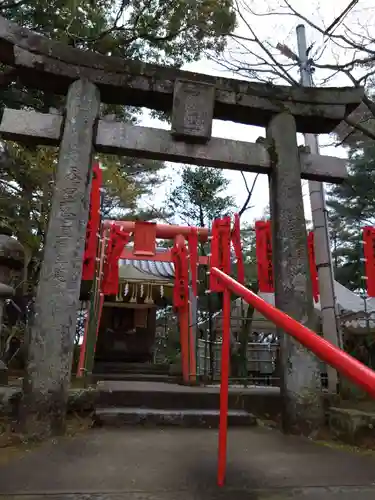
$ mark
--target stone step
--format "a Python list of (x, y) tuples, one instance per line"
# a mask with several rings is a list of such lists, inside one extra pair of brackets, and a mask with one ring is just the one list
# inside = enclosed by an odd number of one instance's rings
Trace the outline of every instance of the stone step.
[[(219, 408), (220, 399), (219, 390), (205, 390), (201, 388), (193, 388), (168, 384), (159, 384), (136, 382), (115, 381), (99, 383), (97, 387), (98, 392), (97, 399), (98, 407), (112, 408), (119, 407), (168, 409), (179, 411), (186, 409), (193, 410), (198, 408), (202, 410), (215, 410)], [(232, 410), (243, 410), (269, 418), (277, 417), (281, 410), (281, 401), (280, 392), (273, 388), (239, 392), (229, 392), (228, 407)], [(129, 389), (121, 388), (126, 385)]]
[[(114, 408), (97, 408), (94, 415), (94, 425), (99, 426), (103, 426), (120, 427), (126, 425), (162, 426), (218, 428), (219, 424), (219, 410), (185, 409), (180, 410), (172, 409), (143, 408), (121, 407), (116, 407)], [(244, 410), (230, 410), (228, 413), (228, 426), (237, 427), (253, 426), (257, 425), (257, 420), (255, 416)]]
[(97, 361), (94, 365), (94, 374), (112, 373), (117, 374), (123, 373), (142, 374), (169, 374), (169, 365), (163, 364), (139, 363), (121, 362), (113, 362)]
[(133, 381), (154, 382), (177, 383), (179, 382), (180, 377), (173, 376), (164, 374), (152, 373), (94, 373), (92, 378), (96, 381)]

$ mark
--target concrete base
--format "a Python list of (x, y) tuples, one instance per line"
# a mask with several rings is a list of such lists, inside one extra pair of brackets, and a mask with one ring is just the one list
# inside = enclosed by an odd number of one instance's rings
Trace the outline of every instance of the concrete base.
[(368, 412), (352, 409), (332, 407), (329, 410), (329, 424), (330, 430), (333, 436), (343, 441), (353, 445), (357, 445), (366, 444), (367, 439), (373, 445), (375, 441), (375, 413)]
[(124, 428), (120, 429), (94, 429), (75, 437), (54, 441), (0, 465), (0, 477), (1, 493), (7, 500), (19, 500), (18, 495), (24, 494), (21, 500), (39, 500), (48, 498), (58, 500), (176, 500), (287, 500), (373, 500), (375, 496), (374, 478), (375, 462), (373, 458), (314, 444), (309, 440), (283, 435), (278, 432), (258, 427), (230, 430), (228, 437), (228, 455), (227, 480), (224, 489), (216, 486), (218, 434), (216, 430), (167, 428), (159, 429)]

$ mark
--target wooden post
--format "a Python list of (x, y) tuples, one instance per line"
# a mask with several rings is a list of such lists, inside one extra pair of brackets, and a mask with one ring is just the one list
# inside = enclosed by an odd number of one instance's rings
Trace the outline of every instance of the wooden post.
[[(270, 176), (270, 194), (271, 216), (273, 227), (273, 247), (275, 294), (275, 303), (276, 307), (314, 331), (317, 325), (313, 302), (308, 259), (306, 226), (304, 214), (301, 181), (301, 170), (297, 144), (295, 119), (289, 113), (280, 113), (270, 121), (267, 131), (267, 136), (272, 164), (272, 172)], [(285, 432), (299, 431), (309, 433), (319, 427), (323, 422), (324, 415), (321, 394), (321, 385), (319, 365), (316, 357), (289, 336), (280, 331), (282, 373), (281, 386), (283, 401), (283, 427)]]
[(196, 384), (197, 378), (197, 367), (196, 352), (197, 348), (196, 339), (197, 338), (196, 331), (197, 327), (196, 323), (197, 313), (197, 299), (194, 294), (190, 285), (189, 288), (189, 377), (190, 383)]
[(103, 274), (103, 270), (108, 244), (109, 228), (102, 230), (100, 228), (100, 238), (98, 248), (98, 258), (96, 265), (94, 280), (92, 288), (92, 294), (89, 305), (88, 312), (88, 322), (83, 367), (81, 376), (85, 377), (86, 383), (90, 383), (92, 379), (92, 374), (94, 366), (94, 362), (97, 339), (100, 327), (101, 309), (104, 301), (104, 297), (102, 298), (101, 290)]
[(189, 385), (190, 381), (190, 363), (189, 352), (190, 348), (189, 341), (189, 309), (188, 305), (185, 307), (181, 307), (179, 310), (179, 326), (180, 332), (181, 354), (182, 372), (184, 384)]
[(100, 97), (96, 86), (86, 80), (78, 80), (71, 84), (67, 98), (66, 116), (60, 150), (56, 182), (47, 234), (43, 261), (34, 309), (34, 318), (31, 327), (27, 371), (24, 381), (24, 395), (21, 414), (25, 432), (37, 438), (51, 434), (58, 434), (64, 431), (67, 401), (71, 374), (74, 339), (77, 317), (85, 237), (88, 216), (94, 128), (99, 111)]

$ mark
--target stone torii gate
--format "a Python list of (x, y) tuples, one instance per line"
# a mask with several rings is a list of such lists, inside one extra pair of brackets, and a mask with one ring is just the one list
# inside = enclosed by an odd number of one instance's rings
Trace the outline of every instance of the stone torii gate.
[[(63, 430), (68, 387), (70, 382), (73, 341), (78, 306), (91, 176), (92, 155), (97, 152), (156, 159), (268, 174), (270, 182), (271, 216), (273, 223), (273, 245), (276, 306), (310, 328), (315, 325), (311, 286), (309, 279), (306, 231), (300, 178), (342, 183), (346, 176), (345, 160), (310, 154), (308, 150), (297, 146), (296, 132), (328, 133), (361, 102), (362, 89), (334, 88), (321, 89), (275, 86), (203, 75), (82, 51), (45, 38), (0, 18), (0, 62), (16, 69), (17, 81), (24, 85), (54, 94), (66, 95), (66, 109), (62, 114), (10, 109), (4, 109), (0, 128), (1, 138), (60, 146), (56, 183), (35, 307), (35, 316), (30, 335), (30, 348), (24, 396), (31, 433), (58, 432)], [(320, 375), (316, 359), (287, 336), (282, 336), (282, 393), (285, 401), (284, 428), (290, 430), (295, 427), (313, 429), (321, 424), (324, 409), (320, 399)], [(100, 119), (100, 103), (111, 103), (145, 107), (170, 113), (172, 130), (168, 131)], [(266, 138), (253, 143), (211, 137), (213, 118), (266, 127)]]

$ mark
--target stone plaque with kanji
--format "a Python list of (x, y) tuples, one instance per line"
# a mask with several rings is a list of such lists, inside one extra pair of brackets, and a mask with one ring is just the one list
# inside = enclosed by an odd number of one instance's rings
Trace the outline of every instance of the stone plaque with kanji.
[(179, 138), (193, 142), (206, 142), (211, 138), (213, 114), (214, 110), (215, 88), (214, 84), (181, 80), (176, 80), (174, 90), (172, 120), (172, 133), (177, 139)]

